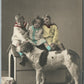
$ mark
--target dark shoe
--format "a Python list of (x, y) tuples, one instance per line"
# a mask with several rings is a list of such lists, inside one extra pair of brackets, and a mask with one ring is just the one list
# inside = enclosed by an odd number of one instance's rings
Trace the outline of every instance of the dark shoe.
[(25, 56), (21, 59), (23, 60), (19, 63), (23, 66), (25, 66), (26, 62), (28, 62), (28, 60), (26, 56)]
[(25, 66), (25, 62), (21, 61), (23, 62), (20, 62), (20, 65)]

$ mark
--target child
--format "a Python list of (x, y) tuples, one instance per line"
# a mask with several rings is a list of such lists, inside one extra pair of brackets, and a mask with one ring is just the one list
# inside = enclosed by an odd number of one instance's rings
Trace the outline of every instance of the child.
[(45, 39), (44, 39), (42, 35), (43, 33), (43, 28), (42, 30), (43, 23), (43, 19), (38, 16), (32, 21), (32, 26), (30, 26), (28, 30), (29, 32), (29, 36), (30, 42), (37, 46), (38, 48), (42, 48), (39, 46), (41, 46), (47, 50), (50, 51), (51, 49), (51, 48), (47, 43)]
[(20, 64), (24, 66), (26, 61), (25, 60), (26, 56), (21, 52), (19, 50), (17, 54), (16, 48), (17, 49), (18, 49), (22, 43), (26, 41), (25, 36), (25, 35), (27, 31), (26, 29), (28, 25), (24, 20), (24, 17), (19, 14), (15, 16), (15, 19), (16, 23), (15, 23), (12, 37), (12, 46), (13, 44), (12, 48), (15, 55), (15, 56), (18, 55), (19, 52), (20, 57), (21, 55), (22, 61)]
[(47, 15), (44, 17), (44, 24), (43, 28), (44, 32), (43, 31), (43, 36), (46, 40), (49, 45), (51, 46), (52, 50), (56, 50), (56, 48), (60, 50), (64, 50), (65, 49), (63, 45), (62, 45), (58, 39), (58, 29), (56, 25), (51, 23), (51, 17)]

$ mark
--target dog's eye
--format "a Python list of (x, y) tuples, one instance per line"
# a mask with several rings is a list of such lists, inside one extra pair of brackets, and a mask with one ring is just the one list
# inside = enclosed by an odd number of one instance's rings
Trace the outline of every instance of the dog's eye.
[(51, 58), (54, 59), (54, 57)]

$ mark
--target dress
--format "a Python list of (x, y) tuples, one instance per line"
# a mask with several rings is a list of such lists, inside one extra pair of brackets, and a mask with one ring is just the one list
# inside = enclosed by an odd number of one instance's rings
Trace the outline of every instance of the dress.
[(34, 28), (33, 24), (31, 27), (30, 25), (28, 32), (29, 30), (29, 39), (31, 43), (32, 41), (34, 45), (40, 45), (46, 42), (45, 38), (44, 40), (42, 33), (43, 35), (43, 29), (41, 28), (37, 28), (39, 29)]
[(44, 25), (43, 28), (43, 36), (46, 40), (49, 45), (51, 45), (51, 43), (58, 44), (60, 44), (60, 41), (58, 39), (58, 30), (56, 25), (54, 24), (52, 24), (48, 26)]

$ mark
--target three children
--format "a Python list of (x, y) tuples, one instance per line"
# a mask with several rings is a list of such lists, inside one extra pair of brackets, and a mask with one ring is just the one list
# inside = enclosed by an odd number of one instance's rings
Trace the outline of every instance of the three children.
[[(16, 51), (19, 47), (20, 49), (20, 45), (25, 42), (27, 41), (33, 44), (34, 46), (35, 44), (38, 48), (47, 50), (48, 51), (52, 50), (56, 50), (56, 46), (57, 47), (61, 50), (64, 50), (64, 47), (63, 46), (58, 39), (58, 30), (56, 25), (51, 23), (51, 17), (49, 16), (45, 16), (43, 20), (42, 18), (38, 16), (32, 21), (32, 25), (30, 26), (28, 26), (28, 23), (26, 23), (23, 16), (19, 14), (15, 16), (15, 20), (16, 22), (14, 26), (14, 29), (12, 39), (12, 44), (13, 44), (12, 48), (15, 54), (16, 55), (20, 55), (22, 59), (22, 60), (20, 64), (24, 66), (25, 66), (26, 61), (26, 57), (23, 52), (19, 50), (17, 54), (17, 51)], [(27, 34), (28, 32), (28, 36)], [(45, 51), (44, 53), (46, 53)]]

